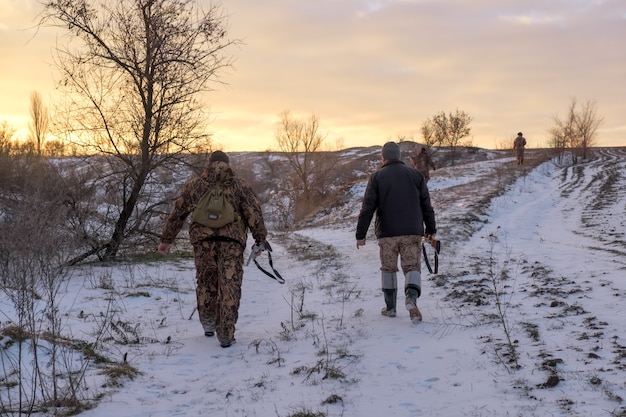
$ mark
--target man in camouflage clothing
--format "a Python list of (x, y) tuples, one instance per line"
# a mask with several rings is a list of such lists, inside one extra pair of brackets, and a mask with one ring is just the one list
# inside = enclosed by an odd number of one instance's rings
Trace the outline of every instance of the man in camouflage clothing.
[(522, 166), (524, 159), (524, 149), (527, 143), (526, 139), (523, 137), (523, 133), (522, 132), (518, 132), (517, 136), (514, 141), (514, 145), (513, 147), (515, 151), (516, 155), (517, 164)]
[(398, 255), (405, 278), (405, 304), (412, 322), (417, 323), (423, 319), (416, 302), (421, 294), (421, 254), (422, 236), (426, 235), (428, 239), (434, 239), (436, 231), (435, 215), (430, 201), (429, 192), (423, 175), (416, 170), (405, 165), (400, 159), (400, 148), (395, 142), (387, 142), (382, 149), (382, 167), (371, 176), (367, 185), (356, 227), (356, 249), (366, 244), (366, 235), (372, 219), (376, 212), (375, 231), (380, 250), (382, 288), (386, 305), (381, 312), (386, 317), (396, 317)]
[(258, 199), (251, 187), (230, 168), (228, 156), (224, 152), (216, 151), (211, 154), (208, 165), (200, 177), (193, 178), (184, 185), (164, 226), (158, 251), (163, 254), (167, 253), (170, 245), (175, 239), (195, 205), (208, 188), (217, 182), (222, 182), (224, 194), (239, 215), (239, 219), (216, 230), (192, 221), (189, 227), (189, 238), (194, 250), (197, 286), (196, 290), (199, 318), (206, 336), (211, 337), (215, 332), (221, 346), (225, 348), (230, 346), (236, 341), (234, 336), (240, 302), (243, 273), (244, 253), (249, 228), (256, 243), (270, 248), (266, 241), (267, 231)]
[(425, 147), (422, 147), (419, 153), (415, 152), (411, 157), (411, 160), (413, 167), (422, 173), (424, 177), (426, 182), (428, 182), (430, 178), (430, 168), (436, 170), (434, 163), (432, 160)]

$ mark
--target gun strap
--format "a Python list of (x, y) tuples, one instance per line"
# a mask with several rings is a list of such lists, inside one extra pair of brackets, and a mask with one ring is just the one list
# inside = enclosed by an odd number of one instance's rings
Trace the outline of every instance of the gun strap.
[(428, 270), (431, 274), (437, 274), (438, 272), (439, 265), (438, 254), (440, 250), (440, 242), (436, 241), (435, 245), (433, 245), (434, 253), (434, 271), (433, 268), (432, 268), (428, 258), (426, 249), (426, 245), (422, 244), (422, 249), (424, 260)]
[(285, 284), (285, 281), (279, 273), (273, 266), (273, 262), (270, 251), (264, 251), (268, 254), (269, 264), (273, 272), (273, 274), (270, 272), (261, 267), (257, 260), (255, 256), (253, 260), (258, 269), (266, 275), (275, 280), (281, 284)]

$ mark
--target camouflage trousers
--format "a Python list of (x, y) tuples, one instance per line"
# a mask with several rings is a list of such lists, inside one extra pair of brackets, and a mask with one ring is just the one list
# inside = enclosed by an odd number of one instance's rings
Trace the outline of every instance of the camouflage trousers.
[(220, 342), (226, 342), (234, 339), (235, 326), (238, 319), (238, 311), (240, 303), (243, 272), (243, 256), (244, 248), (240, 243), (232, 241), (218, 241), (204, 240), (194, 244), (194, 254), (197, 284), (196, 291), (198, 312), (201, 325), (213, 321), (215, 325), (215, 332)]
[(405, 236), (399, 236), (383, 238), (378, 238), (378, 244), (380, 249), (381, 271), (386, 272), (398, 272), (398, 257), (400, 257), (400, 265), (404, 275), (411, 271), (421, 271), (421, 256), (422, 236), (418, 235), (407, 235)]
[[(400, 257), (400, 265), (405, 277), (405, 283), (404, 287), (406, 296), (414, 301), (421, 295), (421, 262), (422, 236), (418, 235), (405, 235), (378, 239), (380, 251), (381, 269), (381, 281), (383, 292), (397, 288), (397, 280), (396, 273), (398, 270), (398, 257)], [(395, 295), (391, 298), (395, 299)]]

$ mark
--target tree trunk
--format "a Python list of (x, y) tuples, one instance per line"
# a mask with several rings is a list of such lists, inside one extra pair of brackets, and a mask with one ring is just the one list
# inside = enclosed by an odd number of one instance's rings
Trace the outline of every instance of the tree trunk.
[(129, 197), (124, 201), (123, 208), (117, 221), (110, 240), (106, 246), (106, 250), (103, 256), (103, 260), (106, 261), (115, 259), (119, 250), (121, 244), (124, 239), (127, 226), (129, 221), (138, 201), (147, 177), (147, 172), (146, 167), (143, 167), (139, 175), (136, 179), (132, 187)]

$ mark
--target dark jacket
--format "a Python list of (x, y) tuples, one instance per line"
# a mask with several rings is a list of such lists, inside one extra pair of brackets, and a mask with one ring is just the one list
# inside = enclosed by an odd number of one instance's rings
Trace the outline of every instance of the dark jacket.
[(219, 181), (224, 184), (224, 193), (242, 219), (237, 222), (229, 224), (217, 229), (212, 229), (198, 223), (192, 222), (189, 227), (189, 239), (192, 244), (208, 239), (219, 240), (228, 239), (240, 242), (245, 248), (247, 239), (247, 229), (250, 229), (255, 242), (266, 241), (267, 233), (258, 199), (251, 187), (241, 178), (235, 175), (227, 163), (223, 162), (214, 162), (205, 170), (201, 176), (189, 180), (182, 188), (180, 196), (176, 199), (174, 207), (167, 220), (161, 235), (161, 242), (166, 243), (172, 243), (184, 224), (196, 203), (209, 187), (209, 185)]
[(370, 177), (363, 200), (357, 224), (356, 235), (357, 240), (365, 239), (372, 217), (376, 212), (375, 229), (376, 238), (410, 235), (436, 234), (436, 225), (434, 211), (431, 205), (429, 192), (422, 173), (405, 165), (402, 161), (396, 160), (386, 163)]

